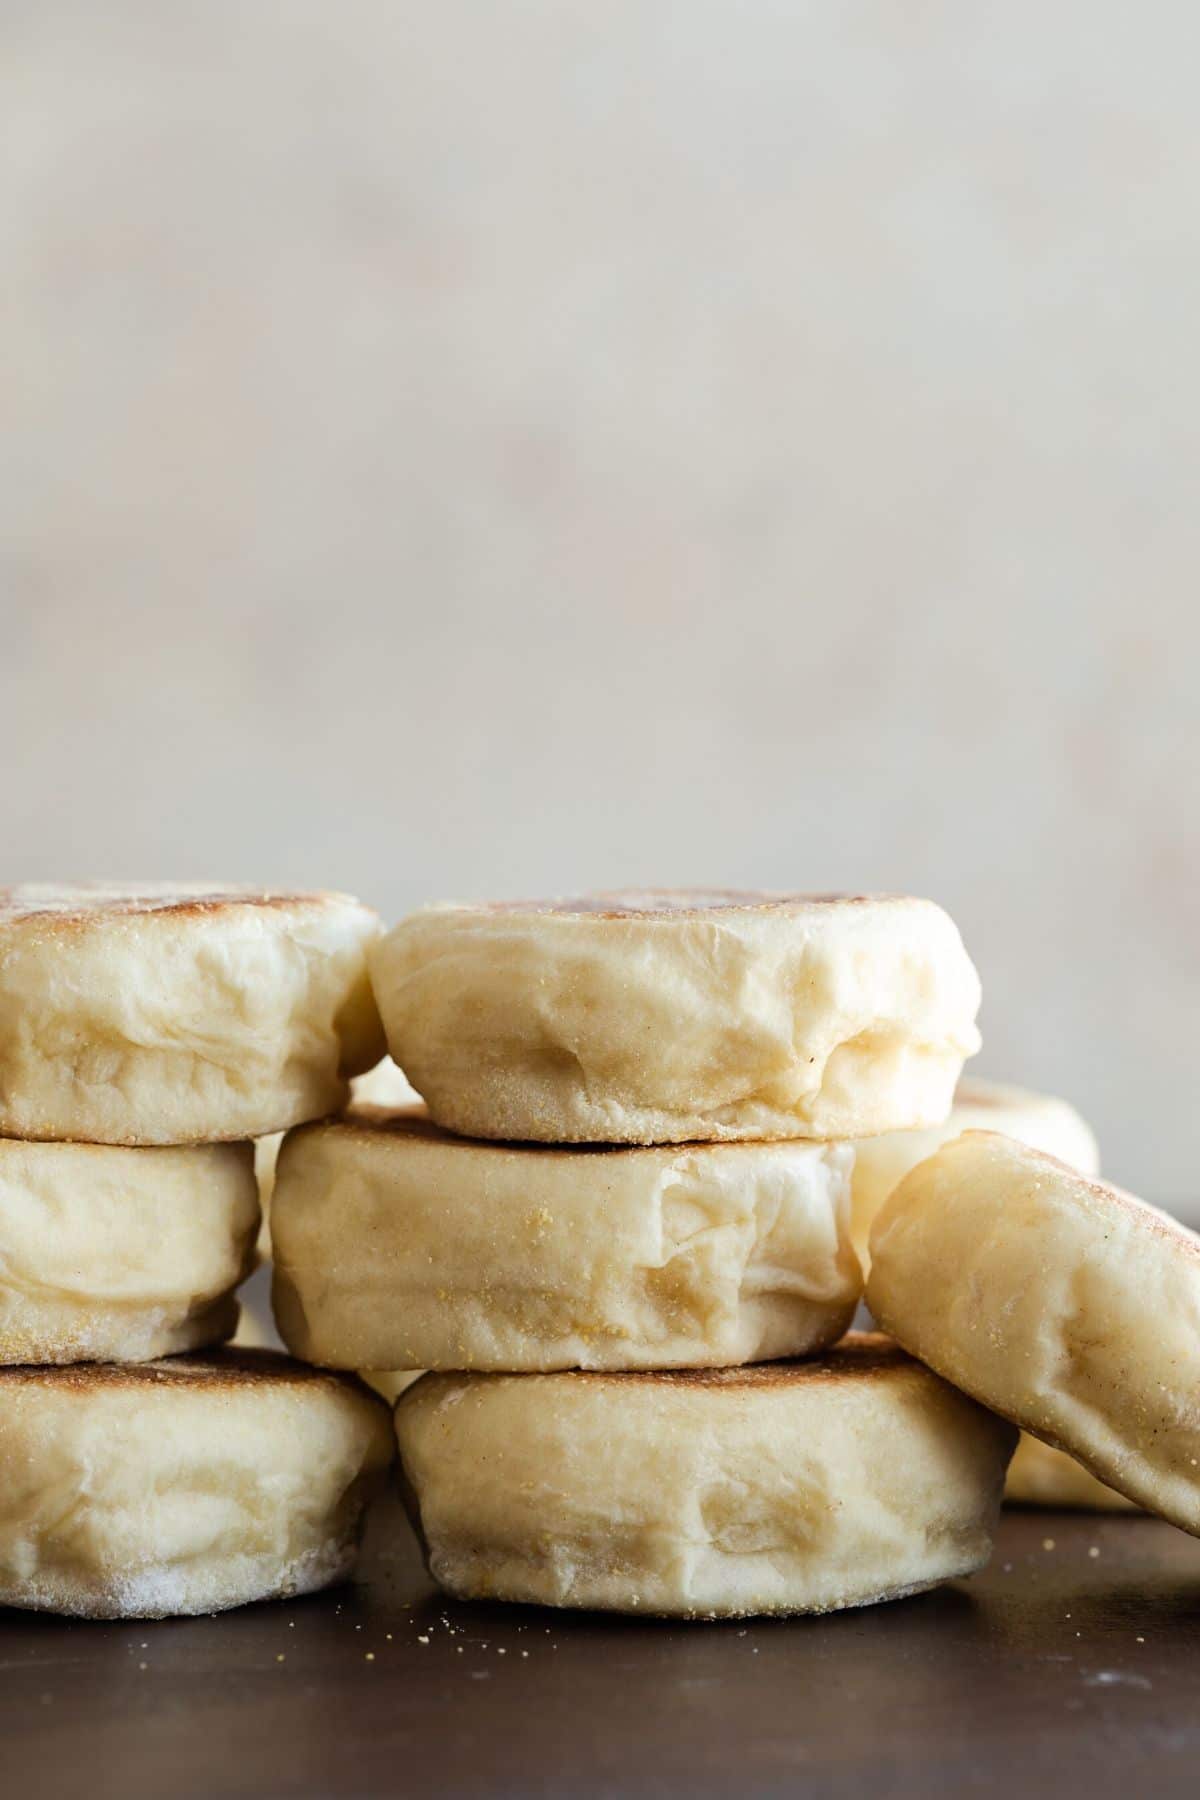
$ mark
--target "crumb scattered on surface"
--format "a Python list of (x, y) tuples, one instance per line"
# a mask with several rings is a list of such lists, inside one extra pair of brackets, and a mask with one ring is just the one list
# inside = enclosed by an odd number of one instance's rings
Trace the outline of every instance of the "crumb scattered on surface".
[(1045, 1551), (1049, 1552), (1054, 1550), (1056, 1546), (1056, 1540), (1050, 1537), (1043, 1539), (1042, 1547)]

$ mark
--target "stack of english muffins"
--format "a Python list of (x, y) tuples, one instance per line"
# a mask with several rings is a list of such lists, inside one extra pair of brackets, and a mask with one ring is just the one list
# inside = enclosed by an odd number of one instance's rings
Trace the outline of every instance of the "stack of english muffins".
[(0, 889), (0, 1604), (104, 1617), (193, 1613), (310, 1589), (340, 1578), (351, 1566), (365, 1498), (391, 1458), (386, 1412), (360, 1385), (268, 1355), (221, 1350), (237, 1322), (236, 1288), (251, 1267), (259, 1210), (251, 1140), (342, 1104), (348, 1076), (378, 1059), (381, 1033), (366, 974), (366, 950), (380, 928), (374, 915), (344, 895), (93, 885)]
[[(1145, 1509), (1200, 1534), (1200, 1239), (1096, 1177), (1096, 1141), (1071, 1107), (1021, 1091), (958, 1081), (976, 1048), (979, 983), (953, 922), (928, 900), (627, 892), (551, 903), (429, 907), (382, 936), (376, 915), (342, 894), (96, 887), (0, 889), (0, 1603), (104, 1618), (201, 1612), (321, 1588), (352, 1569), (365, 1507), (394, 1454), (387, 1409), (352, 1374), (406, 1387), (395, 1410), (406, 1500), (435, 1579), (453, 1595), (684, 1616), (819, 1612), (904, 1595), (976, 1569), (987, 1559), (1009, 1458), (1023, 1428), (1009, 1489), (1024, 1500)], [(283, 1132), (272, 1211), (275, 1318), (293, 1358), (226, 1349), (259, 1221), (252, 1146)], [(386, 1043), (422, 1102), (347, 1105), (351, 1081), (382, 1055)], [(864, 1293), (868, 1307), (887, 1336), (848, 1329)]]
[(951, 919), (927, 900), (644, 893), (495, 907), (432, 907), (405, 921), (371, 950), (373, 983), (392, 1054), (425, 1102), (424, 1108), (367, 1108), (290, 1132), (280, 1155), (272, 1215), (277, 1325), (295, 1355), (334, 1369), (429, 1369), (399, 1402), (395, 1419), (414, 1519), (436, 1580), (458, 1595), (684, 1615), (822, 1611), (908, 1593), (977, 1568), (987, 1557), (1014, 1431), (883, 1337), (846, 1333), (863, 1289), (849, 1216), (854, 1139), (939, 1125), (947, 1118), (963, 1060), (977, 1049), (978, 980)]

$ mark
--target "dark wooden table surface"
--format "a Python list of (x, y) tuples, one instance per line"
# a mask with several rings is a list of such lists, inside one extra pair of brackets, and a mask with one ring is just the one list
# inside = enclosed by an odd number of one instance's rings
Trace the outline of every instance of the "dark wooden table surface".
[(375, 1516), (360, 1584), (323, 1596), (192, 1621), (100, 1626), (0, 1611), (0, 1795), (220, 1800), (227, 1796), (536, 1795), (691, 1795), (936, 1796), (1196, 1796), (1200, 1791), (1200, 1543), (1156, 1520), (1031, 1512), (1006, 1513), (992, 1565), (981, 1575), (920, 1598), (822, 1619), (692, 1626), (442, 1602), (428, 1584), (400, 1512), (390, 1502)]

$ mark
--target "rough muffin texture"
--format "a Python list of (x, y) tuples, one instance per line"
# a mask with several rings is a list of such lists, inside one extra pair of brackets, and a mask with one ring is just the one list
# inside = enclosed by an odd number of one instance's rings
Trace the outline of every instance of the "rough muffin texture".
[(425, 1375), (397, 1403), (396, 1425), (410, 1501), (432, 1575), (450, 1594), (693, 1618), (828, 1611), (906, 1595), (978, 1568), (987, 1560), (1015, 1432), (880, 1337), (852, 1334), (838, 1347), (810, 1361), (676, 1374)]
[(375, 914), (350, 897), (331, 893), (291, 894), (197, 886), (87, 884), (73, 887), (29, 886), (0, 890), (0, 1135), (41, 1140), (73, 1139), (116, 1144), (177, 1144), (254, 1138), (335, 1109), (347, 1099), (347, 1078), (371, 1066), (383, 1052), (381, 1029), (367, 978), (366, 949), (382, 928)]
[(967, 1132), (910, 1172), (874, 1222), (867, 1299), (874, 1317), (913, 1353), (957, 1386), (1085, 1466), (1099, 1481), (1192, 1533), (1200, 1530), (1200, 1238), (1136, 1198), (1082, 1175), (1047, 1155), (994, 1133)]
[(182, 1357), (126, 1369), (108, 1365), (0, 1370), (0, 1604), (98, 1618), (147, 1617), (214, 1612), (255, 1600), (300, 1594), (343, 1578), (352, 1570), (366, 1502), (381, 1484), (393, 1450), (387, 1408), (355, 1380), (307, 1369), (271, 1352), (245, 1350)]
[(937, 1123), (947, 1115), (963, 1060), (978, 1049), (979, 981), (952, 920), (930, 901), (902, 898), (680, 893), (619, 893), (565, 901), (429, 908), (406, 919), (372, 949), (372, 976), (392, 1053), (441, 1125), (470, 1136), (560, 1142), (666, 1142), (783, 1137), (843, 1138)]
[(861, 1272), (849, 1242), (850, 1147), (797, 1141), (635, 1148), (518, 1146), (458, 1138), (432, 1125), (420, 1109), (355, 1108), (343, 1118), (302, 1127), (288, 1136), (280, 1157), (272, 1206), (275, 1310), (284, 1342), (307, 1360), (344, 1368), (540, 1370), (724, 1365), (801, 1354), (831, 1343), (846, 1330), (861, 1292)]

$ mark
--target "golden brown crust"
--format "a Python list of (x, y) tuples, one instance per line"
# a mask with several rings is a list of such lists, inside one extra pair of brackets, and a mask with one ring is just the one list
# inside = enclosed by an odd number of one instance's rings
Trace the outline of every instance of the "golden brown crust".
[(371, 1137), (389, 1137), (418, 1140), (452, 1147), (464, 1154), (481, 1153), (493, 1156), (525, 1153), (538, 1156), (621, 1155), (641, 1153), (647, 1147), (608, 1144), (564, 1145), (518, 1141), (470, 1138), (438, 1126), (429, 1118), (427, 1110), (422, 1103), (409, 1103), (394, 1107), (366, 1101), (356, 1101), (340, 1114), (300, 1126), (288, 1134), (289, 1141), (304, 1134), (331, 1131), (341, 1134), (355, 1133)]
[(571, 1370), (537, 1374), (471, 1373), (467, 1378), (450, 1372), (426, 1376), (415, 1387), (434, 1380), (452, 1383), (465, 1378), (473, 1382), (533, 1379), (543, 1381), (563, 1379), (573, 1382), (657, 1385), (661, 1387), (760, 1391), (770, 1388), (808, 1386), (848, 1380), (857, 1384), (867, 1379), (921, 1368), (917, 1362), (883, 1333), (850, 1331), (830, 1349), (810, 1357), (722, 1368), (686, 1368), (651, 1371), (605, 1371)]
[(431, 1120), (423, 1103), (410, 1103), (395, 1107), (357, 1100), (339, 1114), (294, 1128), (288, 1134), (289, 1140), (308, 1133), (330, 1130), (339, 1132), (356, 1131), (369, 1136), (391, 1136), (415, 1139), (451, 1146), (464, 1153), (477, 1152), (492, 1156), (518, 1154), (552, 1158), (665, 1156), (684, 1154), (690, 1148), (727, 1154), (752, 1153), (761, 1150), (763, 1142), (789, 1143), (797, 1140), (775, 1137), (754, 1141), (711, 1143), (699, 1140), (670, 1144), (575, 1143), (567, 1144), (521, 1140), (470, 1138), (440, 1127)]
[(98, 1390), (172, 1388), (243, 1391), (250, 1386), (349, 1389), (373, 1399), (366, 1387), (353, 1376), (311, 1367), (275, 1351), (249, 1347), (175, 1356), (144, 1364), (92, 1364), (17, 1366), (0, 1369), (0, 1389), (17, 1385), (41, 1385), (55, 1392), (77, 1392), (86, 1396)]
[(57, 928), (125, 917), (167, 913), (176, 916), (206, 917), (221, 911), (258, 907), (285, 909), (297, 906), (320, 906), (331, 902), (360, 904), (350, 896), (330, 891), (292, 892), (233, 885), (213, 886), (201, 883), (121, 884), (96, 881), (70, 884), (26, 884), (0, 889), (0, 923), (34, 921)]
[(850, 1332), (831, 1349), (813, 1357), (719, 1369), (686, 1369), (655, 1372), (622, 1372), (610, 1375), (585, 1373), (585, 1379), (659, 1383), (687, 1387), (762, 1390), (768, 1388), (809, 1386), (813, 1384), (850, 1380), (857, 1383), (867, 1378), (883, 1376), (916, 1367), (913, 1359), (883, 1333)]
[(342, 1135), (351, 1131), (371, 1136), (379, 1135), (417, 1138), (441, 1143), (460, 1142), (466, 1146), (480, 1147), (481, 1140), (461, 1139), (437, 1126), (430, 1120), (424, 1105), (415, 1102), (392, 1106), (366, 1101), (355, 1101), (340, 1113), (306, 1123), (287, 1133), (288, 1140), (326, 1131), (335, 1131)]
[[(196, 1154), (199, 1160), (208, 1151), (219, 1149), (222, 1155), (236, 1157), (249, 1167), (253, 1167), (255, 1156), (255, 1141), (244, 1137), (186, 1145), (134, 1145), (103, 1143), (65, 1138), (37, 1139), (0, 1135), (0, 1168), (8, 1156), (15, 1158), (27, 1152), (31, 1143), (63, 1145), (73, 1158), (95, 1158), (88, 1166), (100, 1171), (106, 1163), (115, 1171), (120, 1170), (130, 1151), (135, 1149), (144, 1171), (157, 1166), (150, 1158), (159, 1158), (159, 1166), (169, 1158), (177, 1158), (181, 1153)], [(124, 1167), (131, 1167), (126, 1160)]]
[(451, 909), (488, 914), (534, 914), (564, 916), (584, 915), (612, 920), (628, 918), (654, 919), (734, 910), (750, 912), (819, 905), (850, 905), (867, 903), (882, 896), (827, 894), (804, 894), (747, 890), (724, 890), (649, 889), (601, 891), (594, 894), (550, 899), (469, 904)]

